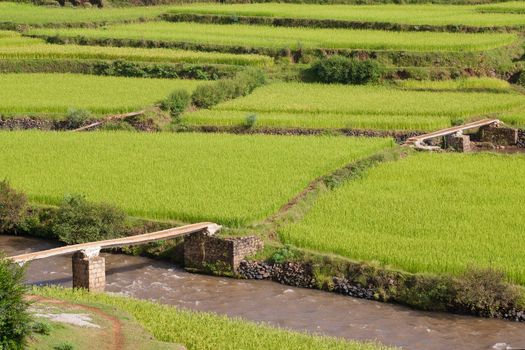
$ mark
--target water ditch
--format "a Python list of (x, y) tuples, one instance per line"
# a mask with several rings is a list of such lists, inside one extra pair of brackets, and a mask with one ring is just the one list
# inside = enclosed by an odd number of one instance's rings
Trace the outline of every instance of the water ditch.
[[(276, 326), (302, 331), (313, 332), (350, 339), (367, 340), (376, 340), (387, 345), (399, 346), (405, 349), (507, 349), (525, 348), (525, 324), (499, 320), (417, 311), (405, 307), (353, 298), (320, 291), (290, 287), (267, 281), (249, 281), (192, 274), (167, 262), (117, 254), (102, 254), (106, 259), (107, 291), (199, 311), (208, 311), (258, 322), (266, 322)], [(71, 256), (62, 256), (32, 262), (28, 267), (26, 279), (31, 284), (57, 284), (71, 287)], [(12, 255), (47, 249), (58, 246), (55, 242), (25, 237), (0, 236), (0, 250)]]

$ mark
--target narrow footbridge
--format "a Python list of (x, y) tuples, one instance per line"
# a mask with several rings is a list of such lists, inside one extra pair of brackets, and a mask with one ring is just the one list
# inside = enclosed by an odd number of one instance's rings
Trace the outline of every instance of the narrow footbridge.
[(488, 126), (498, 125), (502, 123), (499, 119), (483, 119), (478, 121), (477, 121), (453, 127), (448, 128), (425, 134), (408, 138), (405, 144), (406, 145), (421, 149), (426, 149), (430, 150), (440, 148), (429, 146), (424, 144), (425, 141), (435, 138), (442, 137), (450, 135), (462, 135), (464, 131), (477, 128)]
[(66, 255), (74, 253), (73, 258), (73, 287), (85, 288), (89, 290), (98, 291), (104, 290), (105, 282), (105, 259), (99, 255), (101, 249), (123, 247), (143, 244), (155, 241), (170, 239), (196, 233), (203, 233), (209, 235), (214, 235), (222, 227), (212, 222), (203, 222), (169, 229), (156, 232), (127, 237), (59, 247), (43, 251), (29, 253), (8, 257), (12, 261), (21, 265), (34, 260), (42, 259), (57, 256)]

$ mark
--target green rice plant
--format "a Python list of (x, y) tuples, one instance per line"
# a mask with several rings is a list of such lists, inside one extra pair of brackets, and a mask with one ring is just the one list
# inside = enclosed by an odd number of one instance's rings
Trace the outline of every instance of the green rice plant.
[(207, 313), (181, 309), (148, 301), (138, 300), (132, 298), (101, 293), (89, 293), (85, 291), (59, 288), (55, 287), (33, 288), (33, 293), (46, 297), (66, 300), (73, 303), (90, 304), (96, 307), (107, 307), (116, 308), (129, 314), (158, 340), (173, 343), (181, 343), (190, 350), (209, 350), (213, 349), (230, 350), (269, 350), (282, 349), (284, 343), (288, 349), (301, 350), (386, 350), (391, 349), (376, 343), (351, 341), (328, 337), (296, 332), (275, 328), (267, 325), (250, 322), (237, 318), (230, 318), (211, 313)]
[(272, 64), (272, 60), (270, 57), (258, 55), (243, 55), (220, 53), (208, 53), (193, 51), (170, 49), (114, 47), (69, 45), (58, 45), (46, 44), (40, 39), (19, 36), (19, 33), (9, 32), (14, 34), (9, 36), (2, 36), (3, 32), (0, 32), (0, 59), (91, 59), (114, 60), (118, 59), (130, 61), (174, 63), (208, 64), (222, 64), (252, 66), (267, 66)]
[(29, 74), (0, 74), (0, 114), (12, 116), (29, 115), (44, 115), (54, 118), (62, 118), (70, 108), (88, 110), (99, 115), (134, 111), (155, 104), (167, 96), (175, 89), (185, 89), (191, 93), (202, 82), (191, 80), (148, 79), (136, 78), (111, 77), (69, 74), (48, 74), (33, 73)]
[(511, 86), (507, 81), (495, 78), (482, 77), (480, 78), (470, 78), (454, 80), (442, 80), (438, 81), (420, 80), (400, 80), (395, 82), (397, 86), (409, 90), (449, 91), (477, 91), (484, 92), (482, 91), (495, 92), (510, 92)]
[(499, 13), (509, 17), (513, 16), (510, 14), (525, 14), (525, 3), (521, 1), (507, 1), (509, 2), (504, 2), (479, 6), (477, 8), (478, 11), (485, 14), (490, 13)]
[(246, 119), (251, 115), (257, 115), (256, 127), (264, 127), (284, 129), (370, 129), (388, 131), (404, 131), (409, 130), (430, 131), (448, 127), (452, 124), (450, 117), (444, 116), (393, 115), (362, 115), (327, 113), (310, 113), (306, 112), (296, 113), (263, 112), (251, 113), (247, 111), (213, 110), (199, 110), (184, 114), (183, 120), (187, 125), (204, 126), (237, 127), (246, 125)]
[(98, 8), (71, 8), (63, 7), (53, 8), (20, 3), (4, 2), (0, 2), (0, 23), (6, 23), (34, 25), (81, 23), (106, 22), (146, 19), (152, 19), (167, 11), (173, 7), (167, 6), (133, 7), (109, 8), (100, 9)]
[(375, 261), (412, 272), (425, 272), (458, 274), (466, 270), (467, 266), (489, 267), (504, 271), (509, 280), (516, 283), (525, 284), (525, 242), (522, 238), (525, 221), (525, 209), (522, 204), (525, 186), (525, 157), (520, 155), (476, 154), (435, 154), (419, 153), (395, 162), (385, 163), (371, 170), (365, 175), (321, 196), (302, 220), (284, 228), (279, 232), (283, 242), (314, 250), (338, 254), (356, 260)]
[(414, 32), (391, 32), (376, 30), (330, 29), (308, 28), (293, 28), (235, 24), (227, 25), (188, 23), (151, 22), (116, 25), (100, 28), (93, 28), (36, 29), (29, 31), (30, 35), (69, 37), (82, 37), (90, 39), (119, 39), (150, 40), (183, 43), (195, 43), (207, 45), (222, 45), (232, 47), (248, 47), (280, 49), (316, 48), (335, 49), (399, 50), (414, 51), (473, 51), (488, 50), (509, 45), (517, 41), (517, 35), (508, 33), (478, 33), (474, 34), (458, 33)]
[(129, 214), (142, 217), (180, 220), (185, 222), (212, 221), (235, 226), (262, 219), (274, 213), (316, 178), (342, 167), (351, 162), (393, 145), (392, 140), (379, 138), (311, 137), (285, 137), (261, 135), (195, 134), (176, 134), (164, 133), (154, 134), (119, 132), (73, 133), (31, 132), (2, 132), (0, 136), (0, 148), (9, 151), (0, 153), (0, 178), (8, 178), (14, 187), (24, 191), (32, 201), (49, 204), (58, 204), (66, 193), (84, 193), (89, 201), (106, 202), (122, 207)]
[[(327, 20), (334, 20), (360, 22), (373, 22), (420, 25), (457, 25), (480, 26), (509, 26), (525, 24), (525, 16), (494, 13), (481, 13), (476, 6), (420, 4), (402, 5), (393, 4), (373, 5), (329, 5), (307, 4), (273, 3), (253, 3), (251, 4), (192, 4), (173, 8), (168, 12), (178, 14), (207, 14), (229, 16), (248, 16), (279, 18)], [(480, 7), (484, 11), (491, 9), (525, 8), (521, 2), (499, 4), (488, 7)]]
[[(276, 83), (256, 89), (251, 95), (222, 103), (207, 111), (200, 111), (185, 114), (184, 118), (189, 124), (230, 126), (239, 125), (248, 114), (258, 114), (258, 126), (301, 128), (366, 128), (382, 130), (430, 130), (450, 126), (453, 120), (460, 118), (467, 120), (477, 116), (508, 111), (525, 106), (525, 97), (514, 92), (504, 93), (449, 91), (417, 91), (405, 90), (387, 86), (362, 86), (310, 84), (300, 83)], [(428, 82), (427, 86), (438, 86), (442, 83)], [(465, 84), (479, 85), (476, 81)]]

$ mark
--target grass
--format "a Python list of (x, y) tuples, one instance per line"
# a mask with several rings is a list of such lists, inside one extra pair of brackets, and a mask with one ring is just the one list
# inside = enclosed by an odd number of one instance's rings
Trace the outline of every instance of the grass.
[(504, 2), (479, 6), (477, 10), (486, 13), (498, 13), (505, 14), (505, 16), (511, 16), (511, 14), (525, 14), (525, 3), (521, 1), (510, 1), (508, 2)]
[(357, 260), (376, 261), (413, 272), (460, 273), (469, 266), (492, 267), (504, 271), (510, 280), (525, 285), (525, 242), (522, 238), (525, 221), (525, 210), (522, 204), (525, 177), (517, 175), (525, 173), (525, 156), (488, 154), (416, 154), (400, 161), (387, 163), (372, 169), (362, 178), (347, 183), (333, 192), (321, 196), (302, 221), (290, 225), (279, 231), (283, 242), (319, 251), (334, 253)]
[[(171, 13), (209, 14), (229, 16), (249, 16), (283, 18), (330, 20), (391, 23), (419, 25), (443, 25), (494, 26), (512, 26), (525, 24), (525, 16), (494, 13), (483, 13), (477, 10), (477, 6), (437, 5), (430, 4), (402, 5), (391, 4), (381, 5), (328, 5), (306, 4), (272, 3), (256, 3), (254, 4), (195, 4), (177, 7), (170, 10)], [(505, 4), (495, 4), (496, 8), (509, 8)], [(517, 5), (525, 8), (519, 3), (512, 3), (512, 9)]]
[(165, 97), (174, 90), (181, 88), (191, 91), (203, 82), (191, 80), (150, 79), (119, 77), (110, 77), (70, 74), (53, 74), (32, 73), (28, 74), (0, 74), (0, 115), (48, 115), (55, 118), (63, 117), (67, 112), (69, 108), (85, 109), (97, 114), (107, 114), (134, 111), (154, 104)]
[(250, 66), (267, 66), (272, 64), (272, 59), (266, 56), (256, 55), (242, 55), (219, 53), (208, 53), (193, 51), (170, 49), (162, 49), (154, 48), (150, 49), (140, 48), (114, 47), (70, 45), (57, 45), (47, 44), (38, 39), (22, 37), (18, 34), (2, 36), (2, 32), (0, 32), (0, 59), (90, 59), (113, 60), (119, 59), (130, 61), (174, 63), (207, 64), (220, 64)]
[(150, 218), (174, 219), (187, 222), (214, 221), (227, 225), (238, 226), (267, 217), (275, 212), (316, 178), (341, 167), (359, 158), (367, 156), (392, 145), (392, 140), (336, 137), (285, 137), (262, 135), (246, 136), (219, 134), (147, 134), (122, 132), (110, 133), (100, 132), (88, 133), (0, 132), (0, 148), (11, 150), (0, 154), (0, 178), (8, 178), (14, 186), (26, 192), (34, 202), (56, 204), (68, 193), (83, 193), (89, 200), (115, 203), (132, 215)]
[[(428, 130), (449, 126), (453, 120), (470, 118), (476, 116), (511, 110), (524, 105), (525, 97), (516, 93), (462, 92), (454, 91), (411, 91), (385, 86), (369, 86), (331, 85), (296, 83), (275, 83), (255, 90), (251, 95), (219, 104), (210, 111), (201, 111), (186, 114), (183, 119), (190, 124), (225, 125), (238, 125), (243, 123), (247, 115), (257, 114), (257, 126), (318, 128), (368, 128), (382, 130)], [(438, 86), (443, 83), (428, 82), (415, 84), (425, 84), (429, 86)]]
[(63, 7), (53, 8), (20, 3), (0, 2), (0, 23), (9, 23), (31, 25), (64, 24), (79, 23), (108, 22), (145, 19), (152, 19), (169, 10), (170, 6), (133, 7), (111, 8), (97, 9), (99, 8), (71, 8)]
[(272, 350), (282, 348), (284, 343), (288, 349), (307, 350), (311, 349), (320, 350), (326, 349), (335, 350), (341, 349), (350, 350), (384, 350), (391, 349), (377, 344), (343, 340), (278, 329), (267, 325), (254, 323), (235, 318), (234, 319), (209, 313), (204, 313), (178, 309), (170, 306), (119, 296), (110, 295), (101, 293), (97, 294), (76, 290), (49, 287), (33, 289), (33, 293), (47, 297), (57, 298), (76, 303), (113, 307), (128, 313), (158, 340), (166, 342), (174, 342), (181, 343), (190, 350), (233, 350), (237, 349), (250, 350)]
[(427, 81), (429, 80), (402, 80), (396, 81), (396, 85), (402, 88), (410, 90), (435, 91), (464, 91), (493, 92), (509, 92), (512, 86), (507, 81), (495, 78), (483, 77), (479, 78), (469, 78), (453, 80)]
[(226, 25), (187, 23), (151, 22), (153, 23), (137, 23), (109, 26), (104, 28), (38, 29), (31, 30), (29, 34), (42, 36), (81, 37), (93, 39), (120, 39), (151, 40), (173, 42), (184, 42), (215, 45), (253, 47), (279, 49), (288, 48), (294, 49), (303, 48), (350, 49), (412, 51), (473, 51), (488, 50), (509, 45), (517, 41), (516, 34), (502, 33), (487, 33), (477, 34), (422, 32), (391, 32), (374, 30), (329, 29), (309, 28), (293, 28), (238, 24)]
[[(122, 343), (120, 348), (127, 349), (172, 350), (184, 350), (185, 348), (179, 344), (162, 342), (156, 340), (147, 332), (127, 313), (108, 305), (92, 305), (96, 310), (81, 304), (57, 303), (55, 298), (49, 301), (36, 301), (31, 304), (31, 311), (36, 322), (42, 322), (50, 326), (50, 334), (44, 334), (32, 333), (25, 348), (29, 350), (50, 349), (57, 349), (64, 344), (71, 344), (75, 350), (88, 350), (93, 349), (106, 350), (113, 349), (116, 340), (113, 331), (114, 324), (110, 323), (110, 318), (117, 319), (120, 326)], [(65, 314), (80, 315), (91, 318), (89, 322), (99, 327), (83, 327), (69, 324), (64, 322), (50, 321), (48, 317), (55, 314)]]

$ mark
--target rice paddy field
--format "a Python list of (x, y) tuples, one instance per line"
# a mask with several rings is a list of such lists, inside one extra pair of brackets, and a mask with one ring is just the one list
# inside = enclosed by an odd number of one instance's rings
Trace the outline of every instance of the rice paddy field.
[(299, 137), (287, 138), (263, 135), (251, 136), (192, 134), (152, 134), (119, 132), (115, 133), (90, 133), (2, 132), (0, 136), (0, 147), (5, 151), (0, 156), (0, 177), (9, 179), (14, 186), (28, 193), (31, 199), (39, 203), (56, 204), (68, 193), (85, 194), (90, 201), (113, 203), (125, 209), (129, 214), (148, 218), (173, 219), (187, 222), (214, 221), (228, 225), (240, 225), (265, 218), (279, 209), (317, 177), (324, 175), (360, 158), (392, 146), (390, 139), (356, 139), (333, 137)]
[(348, 183), (341, 188), (320, 198), (302, 221), (284, 228), (280, 233), (284, 242), (315, 250), (339, 254), (353, 259), (379, 262), (413, 272), (458, 273), (470, 266), (492, 267), (505, 271), (510, 281), (525, 285), (525, 273), (523, 257), (525, 253), (525, 245), (522, 237), (525, 214), (522, 203), (525, 178), (519, 175), (525, 171), (525, 156), (487, 154), (466, 155), (456, 154), (416, 154), (400, 161), (383, 164), (369, 171), (364, 177)]
[(518, 38), (516, 34), (510, 33), (476, 33), (396, 32), (369, 30), (302, 28), (277, 27), (256, 25), (228, 24), (207, 24), (184, 22), (177, 23), (163, 22), (153, 22), (151, 23), (137, 23), (114, 25), (101, 28), (91, 28), (34, 29), (29, 31), (30, 35), (44, 36), (77, 37), (92, 39), (122, 39), (149, 40), (184, 43), (195, 43), (209, 45), (221, 45), (233, 47), (239, 46), (280, 49), (287, 48), (293, 49), (304, 48), (346, 49), (351, 50), (355, 49), (409, 51), (472, 51), (489, 50), (509, 45), (517, 42)]
[(200, 4), (192, 4), (173, 8), (168, 12), (178, 14), (207, 14), (227, 16), (240, 16), (263, 17), (326, 20), (336, 20), (354, 22), (374, 22), (421, 25), (453, 25), (486, 26), (490, 27), (499, 26), (520, 26), (525, 24), (525, 17), (520, 14), (496, 13), (510, 8), (514, 11), (523, 7), (521, 2), (499, 4), (492, 6), (474, 6), (419, 4), (399, 5), (395, 4), (377, 5), (328, 5), (306, 4), (275, 3), (230, 4), (226, 5), (214, 3)]
[(76, 59), (123, 60), (137, 62), (185, 63), (198, 64), (222, 64), (244, 66), (256, 66), (263, 67), (273, 64), (272, 59), (266, 56), (217, 53), (209, 53), (194, 51), (170, 49), (114, 47), (47, 44), (40, 39), (24, 37), (14, 32), (0, 32), (0, 59)]
[[(257, 115), (257, 126), (293, 128), (367, 128), (379, 130), (432, 130), (450, 126), (455, 119), (469, 119), (485, 115), (512, 110), (525, 105), (525, 98), (519, 93), (472, 92), (460, 91), (458, 87), (467, 85), (471, 88), (487, 87), (499, 90), (508, 86), (504, 83), (490, 80), (487, 82), (471, 80), (464, 82), (404, 82), (400, 84), (408, 89), (382, 86), (359, 86), (294, 83), (279, 83), (268, 85), (258, 89), (248, 96), (219, 104), (211, 110), (204, 110), (185, 114), (184, 120), (190, 124), (231, 126), (243, 124), (249, 115)], [(517, 125), (524, 125), (525, 121), (519, 115), (515, 115), (512, 122)], [(449, 89), (453, 91), (418, 91), (419, 89), (428, 90)]]
[(193, 80), (143, 79), (139, 78), (93, 76), (74, 74), (59, 74), (30, 73), (26, 74), (0, 74), (0, 115), (10, 116), (43, 115), (52, 118), (62, 118), (70, 108), (83, 109), (99, 115), (136, 111), (155, 104), (166, 97), (175, 89), (185, 89), (190, 92), (204, 82)]
[(59, 7), (57, 8), (31, 5), (32, 4), (5, 2), (0, 2), (0, 23), (6, 23), (32, 25), (40, 25), (81, 23), (130, 21), (142, 19), (152, 19), (167, 11), (170, 7), (166, 6), (136, 7), (108, 8), (103, 9), (93, 8), (75, 8)]

